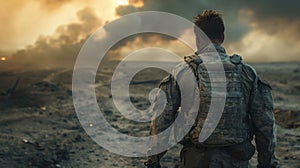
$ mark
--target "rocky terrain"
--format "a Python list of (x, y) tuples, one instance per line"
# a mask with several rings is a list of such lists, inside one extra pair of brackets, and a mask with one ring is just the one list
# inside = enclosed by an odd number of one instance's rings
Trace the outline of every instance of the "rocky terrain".
[[(6, 168), (31, 167), (41, 167), (45, 168), (60, 167), (101, 167), (105, 168), (114, 167), (144, 167), (143, 162), (146, 158), (130, 158), (117, 155), (109, 152), (98, 145), (85, 133), (79, 122), (74, 109), (72, 97), (72, 70), (68, 69), (33, 70), (19, 71), (21, 70), (4, 70), (0, 69), (0, 148), (0, 167)], [(264, 63), (260, 64), (253, 64), (260, 76), (272, 84), (275, 103), (275, 113), (277, 128), (277, 137), (278, 145), (276, 151), (277, 156), (283, 168), (295, 168), (300, 167), (300, 75), (299, 63)], [(110, 86), (110, 82), (113, 69), (109, 66), (102, 66), (99, 70), (96, 80), (96, 93), (99, 106), (104, 109), (105, 116), (112, 126), (119, 130), (120, 132), (137, 136), (147, 136), (149, 128), (149, 123), (137, 123), (126, 119), (116, 110), (111, 99)], [(157, 69), (145, 69), (137, 74), (134, 78), (130, 86), (130, 92), (131, 100), (136, 107), (140, 109), (146, 109), (149, 105), (148, 94), (150, 90), (156, 87), (158, 83), (167, 73)], [(177, 167), (179, 160), (179, 156), (180, 144), (171, 149), (163, 159), (162, 164), (167, 167)], [(255, 166), (255, 157), (250, 163)]]

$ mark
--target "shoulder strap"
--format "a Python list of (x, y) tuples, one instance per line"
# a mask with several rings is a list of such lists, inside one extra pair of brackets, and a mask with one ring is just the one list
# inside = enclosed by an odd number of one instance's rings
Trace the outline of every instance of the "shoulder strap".
[(190, 56), (186, 56), (185, 55), (184, 60), (189, 66), (192, 70), (195, 76), (197, 81), (199, 81), (199, 76), (197, 71), (198, 67), (203, 61), (198, 55), (194, 55)]
[(234, 64), (241, 64), (242, 62), (242, 57), (236, 54), (235, 54), (231, 56), (230, 57), (230, 61)]

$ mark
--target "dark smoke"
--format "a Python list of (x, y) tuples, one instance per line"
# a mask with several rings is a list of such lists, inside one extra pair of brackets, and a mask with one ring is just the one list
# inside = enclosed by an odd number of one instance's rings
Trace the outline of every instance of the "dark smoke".
[[(200, 13), (205, 9), (213, 9), (217, 10), (222, 13), (223, 13), (226, 24), (227, 30), (226, 37), (228, 42), (234, 42), (240, 40), (246, 33), (250, 31), (251, 27), (250, 23), (257, 22), (258, 26), (266, 31), (271, 33), (275, 31), (272, 29), (277, 29), (275, 32), (280, 30), (283, 26), (275, 27), (271, 25), (279, 20), (289, 20), (290, 22), (294, 22), (298, 20), (300, 16), (298, 9), (300, 5), (300, 1), (296, 1), (292, 0), (290, 1), (268, 0), (261, 1), (257, 0), (251, 1), (246, 1), (232, 0), (228, 1), (212, 0), (188, 0), (190, 1), (182, 0), (144, 0), (144, 7), (135, 7), (132, 5), (125, 6), (121, 6), (116, 10), (118, 15), (124, 15), (133, 12), (140, 11), (144, 11), (155, 10), (168, 12), (176, 14), (186, 18), (192, 21), (193, 17), (198, 13)], [(249, 10), (253, 12), (253, 16), (246, 22), (241, 21), (239, 16), (241, 10)], [(297, 32), (292, 32), (299, 36), (299, 31), (295, 31)], [(265, 23), (269, 24), (266, 27)], [(290, 25), (283, 25), (288, 27)]]
[(20, 65), (24, 68), (37, 68), (35, 69), (43, 68), (72, 67), (74, 64), (77, 55), (81, 47), (90, 34), (91, 34), (98, 28), (102, 25), (102, 21), (98, 18), (93, 9), (89, 8), (85, 8), (85, 9), (78, 11), (77, 15), (79, 22), (73, 23), (67, 25), (63, 25), (57, 28), (56, 33), (52, 36), (40, 36), (38, 40), (32, 45), (22, 50), (17, 51), (13, 56), (11, 62), (15, 65)]

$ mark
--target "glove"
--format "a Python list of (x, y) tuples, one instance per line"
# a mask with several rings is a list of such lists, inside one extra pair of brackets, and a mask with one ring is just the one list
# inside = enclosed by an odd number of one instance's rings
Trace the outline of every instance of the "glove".
[(197, 65), (201, 64), (203, 62), (201, 58), (197, 55), (194, 55), (190, 56), (186, 56), (184, 57), (184, 61), (189, 64), (192, 63), (193, 63)]
[(153, 162), (150, 158), (148, 161), (144, 162), (144, 165), (148, 168), (161, 168), (160, 162)]

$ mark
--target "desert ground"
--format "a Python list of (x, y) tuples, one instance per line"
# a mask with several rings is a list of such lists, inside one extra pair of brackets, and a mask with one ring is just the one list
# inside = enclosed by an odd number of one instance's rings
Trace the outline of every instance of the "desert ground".
[[(104, 149), (95, 143), (84, 131), (76, 115), (73, 104), (72, 95), (72, 69), (59, 68), (38, 70), (36, 69), (20, 70), (6, 69), (2, 68), (0, 63), (0, 156), (0, 167), (7, 168), (30, 167), (53, 168), (68, 167), (101, 167), (105, 168), (116, 167), (143, 167), (144, 158), (132, 158), (120, 156)], [(251, 64), (257, 69), (257, 73), (264, 79), (270, 82), (273, 89), (273, 93), (275, 104), (274, 114), (276, 118), (277, 132), (277, 143), (276, 153), (282, 168), (300, 168), (300, 131), (300, 63), (259, 63)], [(137, 123), (124, 118), (116, 109), (113, 105), (110, 90), (110, 82), (112, 75), (114, 66), (106, 65), (100, 65), (99, 71), (96, 78), (96, 95), (99, 106), (103, 108), (105, 116), (111, 125), (123, 133), (138, 136), (147, 136), (149, 131), (149, 123)], [(136, 107), (140, 109), (146, 109), (149, 105), (148, 94), (150, 90), (156, 87), (161, 79), (166, 76), (166, 72), (156, 69), (149, 68), (140, 72), (134, 77), (130, 86), (130, 92), (131, 100)], [(179, 159), (179, 153), (181, 146), (177, 145), (167, 152), (162, 161), (163, 167), (178, 167)], [(254, 167), (256, 163), (255, 158), (251, 162), (250, 167)]]

